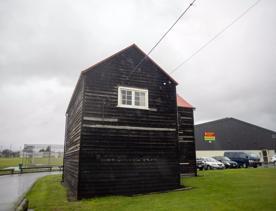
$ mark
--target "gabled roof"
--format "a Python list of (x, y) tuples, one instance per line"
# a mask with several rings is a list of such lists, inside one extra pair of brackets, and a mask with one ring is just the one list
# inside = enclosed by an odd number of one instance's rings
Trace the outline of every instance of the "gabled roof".
[(194, 109), (194, 107), (185, 100), (179, 95), (177, 93), (177, 106), (180, 107), (186, 108), (190, 108)]
[(157, 66), (160, 71), (164, 74), (173, 82), (177, 85), (178, 83), (163, 69), (153, 60), (143, 51), (135, 44), (133, 44), (121, 50), (114, 54), (99, 62), (86, 69), (81, 72), (81, 74), (83, 74), (89, 71), (93, 71), (94, 68), (99, 65), (105, 62), (122, 53), (125, 51), (129, 50), (130, 48), (134, 48), (141, 52), (144, 56), (146, 56), (148, 60), (152, 62), (153, 64)]

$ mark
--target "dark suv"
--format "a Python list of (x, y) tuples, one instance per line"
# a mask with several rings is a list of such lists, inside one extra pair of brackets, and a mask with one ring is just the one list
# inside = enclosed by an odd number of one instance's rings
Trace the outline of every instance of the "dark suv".
[(246, 168), (250, 166), (256, 168), (257, 168), (257, 166), (261, 164), (260, 161), (260, 159), (256, 158), (254, 158), (248, 154), (244, 152), (224, 152), (224, 156), (225, 156), (238, 163), (239, 167), (244, 167)]

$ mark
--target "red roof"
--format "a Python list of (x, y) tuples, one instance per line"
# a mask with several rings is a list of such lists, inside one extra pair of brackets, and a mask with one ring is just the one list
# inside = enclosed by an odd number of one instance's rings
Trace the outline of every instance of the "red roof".
[(194, 107), (181, 97), (177, 94), (177, 106), (179, 107), (190, 108), (194, 108)]

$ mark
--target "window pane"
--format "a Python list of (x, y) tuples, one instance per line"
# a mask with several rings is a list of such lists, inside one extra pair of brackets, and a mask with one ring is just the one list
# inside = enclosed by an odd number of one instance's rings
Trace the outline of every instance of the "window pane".
[(140, 104), (141, 106), (145, 106), (145, 94), (146, 93), (142, 92), (140, 94)]
[(125, 105), (126, 103), (126, 90), (121, 90), (121, 104)]
[(127, 90), (126, 93), (126, 104), (128, 105), (132, 105), (132, 92)]
[(121, 96), (123, 100), (126, 100), (126, 94), (123, 95), (122, 93), (122, 96)]
[(138, 106), (140, 105), (140, 101), (139, 103), (140, 99), (140, 93), (139, 92), (135, 92), (135, 105)]
[(140, 92), (136, 91), (135, 94), (135, 105), (138, 106), (145, 106), (145, 93), (144, 92)]

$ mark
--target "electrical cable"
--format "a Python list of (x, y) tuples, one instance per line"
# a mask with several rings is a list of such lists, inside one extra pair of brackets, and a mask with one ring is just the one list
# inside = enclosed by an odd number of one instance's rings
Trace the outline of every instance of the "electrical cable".
[(196, 55), (205, 48), (216, 39), (228, 29), (238, 21), (244, 16), (254, 7), (262, 0), (257, 0), (254, 4), (249, 7), (241, 14), (219, 32), (208, 41), (205, 43), (190, 56), (174, 68), (170, 73), (171, 74), (177, 71), (178, 69), (189, 61)]
[(194, 4), (196, 0), (193, 0), (189, 5), (181, 14), (171, 26), (162, 36), (158, 41), (150, 50), (140, 61), (134, 68), (130, 74), (129, 73), (129, 78), (137, 69), (144, 61), (153, 51), (160, 43), (165, 37), (172, 29), (177, 23), (184, 15), (190, 8)]

